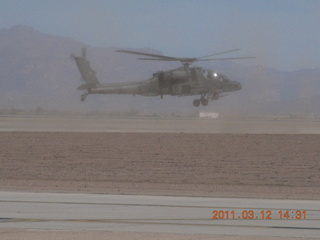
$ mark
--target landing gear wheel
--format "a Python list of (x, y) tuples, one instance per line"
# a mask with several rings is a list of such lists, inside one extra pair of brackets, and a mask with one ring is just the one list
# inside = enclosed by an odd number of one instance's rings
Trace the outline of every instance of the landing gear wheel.
[(193, 102), (193, 105), (196, 107), (200, 106), (200, 100), (199, 99), (195, 99)]
[(200, 100), (201, 102), (202, 107), (203, 106), (207, 106), (209, 102), (208, 99), (204, 98), (200, 98), (202, 99)]

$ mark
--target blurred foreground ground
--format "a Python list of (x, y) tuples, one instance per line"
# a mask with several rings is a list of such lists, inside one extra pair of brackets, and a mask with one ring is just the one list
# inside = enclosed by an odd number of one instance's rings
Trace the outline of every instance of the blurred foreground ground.
[(0, 229), (0, 236), (7, 240), (16, 240), (20, 239), (29, 240), (44, 240), (42, 239), (51, 240), (89, 240), (87, 239), (94, 240), (108, 239), (111, 240), (136, 239), (143, 240), (161, 240), (165, 239), (176, 240), (297, 240), (298, 238), (269, 237), (249, 236), (217, 236), (201, 234), (173, 234), (155, 233), (115, 232), (75, 232), (53, 231), (35, 231), (13, 230)]

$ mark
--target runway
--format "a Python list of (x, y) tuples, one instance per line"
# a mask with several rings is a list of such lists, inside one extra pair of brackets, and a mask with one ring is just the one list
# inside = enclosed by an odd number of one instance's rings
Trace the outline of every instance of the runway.
[(117, 118), (74, 116), (9, 116), (0, 116), (0, 132), (15, 132), (19, 131), (36, 132), (128, 132), (133, 132), (172, 133), (210, 133), (215, 134), (219, 133), (242, 134), (320, 134), (320, 122), (316, 121), (265, 121), (267, 120), (259, 121), (223, 120), (192, 118), (162, 119), (164, 118)]
[[(0, 192), (0, 228), (13, 229), (75, 231), (104, 231), (127, 232), (172, 233), (203, 234), (247, 236), (300, 237), (318, 238), (320, 233), (320, 201), (308, 200), (286, 200), (264, 199), (180, 197), (127, 195), (38, 193), (12, 192)], [(212, 219), (214, 217), (219, 219)]]

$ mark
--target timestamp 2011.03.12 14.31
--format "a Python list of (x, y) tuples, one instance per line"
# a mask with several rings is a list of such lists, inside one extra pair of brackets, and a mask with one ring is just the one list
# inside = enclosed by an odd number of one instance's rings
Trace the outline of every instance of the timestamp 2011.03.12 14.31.
[(261, 220), (270, 220), (274, 219), (285, 220), (303, 220), (307, 219), (307, 211), (305, 210), (216, 210), (212, 211), (213, 214), (212, 219), (217, 220), (233, 220), (231, 219), (248, 220), (254, 219)]

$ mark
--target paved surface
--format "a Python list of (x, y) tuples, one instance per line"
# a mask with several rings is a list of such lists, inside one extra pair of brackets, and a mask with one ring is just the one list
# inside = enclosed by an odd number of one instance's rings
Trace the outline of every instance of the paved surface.
[(320, 122), (304, 121), (252, 121), (203, 119), (195, 118), (185, 119), (181, 118), (177, 119), (145, 118), (121, 118), (117, 119), (113, 118), (83, 117), (70, 117), (22, 116), (0, 116), (0, 131), (26, 131), (49, 132), (144, 132), (185, 133), (223, 133), (248, 134), (320, 134)]
[[(0, 229), (21, 228), (19, 229), (42, 230), (94, 231), (137, 232), (147, 232), (232, 235), (243, 236), (261, 236), (318, 238), (320, 233), (320, 201), (302, 200), (291, 200), (228, 198), (173, 197), (157, 196), (112, 195), (90, 194), (29, 193), (16, 192), (0, 192)], [(223, 219), (212, 219), (214, 210), (224, 212)], [(297, 210), (307, 211), (300, 216), (307, 219), (297, 220)], [(281, 210), (285, 213), (288, 209), (289, 217), (283, 217), (281, 221), (279, 211)], [(229, 221), (226, 216), (226, 211), (234, 212), (234, 216), (229, 215)], [(253, 213), (253, 219), (247, 219)], [(266, 219), (268, 214), (273, 219)], [(263, 216), (261, 211), (265, 211)]]

